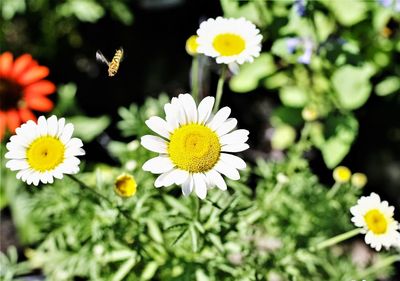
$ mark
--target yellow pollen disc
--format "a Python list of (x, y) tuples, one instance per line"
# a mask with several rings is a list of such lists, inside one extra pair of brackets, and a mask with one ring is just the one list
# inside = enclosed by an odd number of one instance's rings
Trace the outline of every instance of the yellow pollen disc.
[(65, 145), (57, 138), (50, 136), (44, 136), (38, 138), (34, 141), (32, 143), (27, 150), (27, 160), (31, 168), (37, 171), (43, 172), (47, 171), (52, 170), (64, 161)]
[(365, 221), (369, 230), (373, 232), (375, 234), (382, 234), (386, 232), (388, 223), (387, 220), (382, 212), (376, 209), (375, 209), (368, 211), (364, 216)]
[(137, 188), (137, 184), (133, 176), (127, 174), (123, 174), (119, 176), (118, 176), (115, 183), (115, 190), (118, 194), (119, 195), (123, 197), (130, 197), (134, 195), (135, 195)]
[(246, 47), (246, 43), (244, 39), (240, 36), (235, 34), (227, 33), (223, 34), (220, 34), (215, 37), (213, 41), (213, 46), (216, 51), (222, 56), (231, 56), (240, 54), (245, 48)]
[(209, 128), (203, 125), (195, 124), (188, 124), (177, 129), (172, 133), (168, 147), (169, 156), (173, 163), (180, 169), (195, 173), (201, 172), (205, 172), (213, 168), (219, 159), (221, 147), (218, 136)]

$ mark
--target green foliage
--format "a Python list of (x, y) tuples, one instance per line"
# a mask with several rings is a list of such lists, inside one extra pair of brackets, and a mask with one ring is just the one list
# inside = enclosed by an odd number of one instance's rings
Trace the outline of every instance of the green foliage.
[[(20, 184), (12, 186), (1, 186), (8, 198), (9, 205), (23, 241), (36, 247), (25, 252), (29, 262), (19, 264), (11, 250), (8, 258), (2, 255), (0, 259), (2, 265), (7, 265), (3, 275), (17, 277), (28, 270), (40, 268), (49, 280), (72, 280), (76, 278), (99, 280), (268, 280), (277, 275), (283, 280), (349, 280), (365, 274), (372, 278), (380, 274), (387, 274), (390, 267), (375, 265), (372, 258), (367, 265), (378, 269), (366, 272), (351, 259), (348, 252), (354, 250), (351, 245), (346, 244), (316, 252), (311, 249), (322, 241), (352, 228), (349, 211), (360, 195), (360, 191), (349, 184), (343, 185), (332, 199), (328, 194), (329, 188), (319, 183), (317, 178), (309, 169), (305, 160), (295, 156), (296, 150), (290, 150), (289, 157), (278, 163), (259, 160), (255, 166), (243, 171), (240, 181), (227, 181), (228, 191), (211, 189), (206, 200), (202, 201), (195, 196), (183, 197), (179, 187), (174, 186), (160, 190), (154, 188), (154, 175), (143, 171), (141, 167), (151, 154), (139, 145), (137, 138), (147, 133), (144, 122), (138, 122), (149, 114), (162, 115), (162, 105), (168, 97), (162, 95), (159, 100), (149, 98), (141, 108), (135, 105), (123, 110), (120, 126), (126, 135), (131, 135), (135, 138), (128, 144), (112, 141), (109, 146), (110, 153), (121, 162), (120, 168), (97, 163), (92, 171), (87, 171), (77, 176), (89, 187), (82, 187), (67, 176), (51, 185), (30, 189)], [(121, 172), (128, 172), (134, 176), (138, 185), (138, 192), (131, 198), (120, 198), (114, 191), (114, 181)], [(339, 132), (343, 136), (347, 127), (354, 126), (354, 119), (340, 117), (331, 117), (326, 136), (328, 140)], [(6, 172), (6, 178), (14, 176), (14, 172), (3, 171), (2, 178)], [(251, 181), (256, 183), (254, 190)]]
[[(263, 52), (254, 63), (241, 66), (239, 74), (233, 77), (229, 83), (231, 90), (241, 93), (250, 92), (260, 87), (267, 88), (266, 94), (278, 93), (282, 104), (287, 107), (286, 112), (299, 108), (311, 107), (316, 109), (323, 128), (331, 122), (329, 116), (343, 115), (343, 119), (348, 119), (350, 111), (358, 109), (366, 103), (372, 93), (382, 96), (400, 93), (399, 70), (393, 60), (400, 45), (398, 32), (392, 28), (400, 22), (400, 14), (395, 12), (393, 8), (386, 8), (373, 1), (368, 2), (360, 0), (348, 1), (344, 0), (330, 1), (305, 1), (305, 15), (301, 16), (297, 12), (292, 1), (252, 1), (222, 0), (221, 4), (226, 17), (244, 17), (254, 22), (259, 27), (264, 38)], [(335, 167), (346, 155), (357, 134), (357, 125), (352, 125), (347, 127), (354, 132), (346, 132), (345, 140), (331, 139), (314, 143), (316, 148), (320, 149), (327, 167)], [(312, 55), (302, 63), (298, 60), (305, 54), (307, 47)], [(304, 122), (299, 114), (297, 122), (292, 120), (286, 125), (300, 124)], [(289, 47), (289, 40), (297, 40), (294, 45)]]

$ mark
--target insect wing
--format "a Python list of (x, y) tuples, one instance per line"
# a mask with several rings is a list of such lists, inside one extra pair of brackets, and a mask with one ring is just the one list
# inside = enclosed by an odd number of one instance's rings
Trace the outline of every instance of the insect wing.
[(97, 60), (108, 65), (109, 65), (109, 62), (102, 53), (102, 52), (98, 50), (96, 53), (96, 60)]

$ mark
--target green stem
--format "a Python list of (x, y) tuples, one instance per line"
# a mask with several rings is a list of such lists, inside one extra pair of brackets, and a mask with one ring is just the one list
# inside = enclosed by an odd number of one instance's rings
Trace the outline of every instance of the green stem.
[(343, 184), (341, 184), (337, 182), (336, 181), (332, 188), (328, 191), (327, 196), (329, 198), (333, 198), (342, 185)]
[(400, 262), (400, 255), (393, 255), (388, 257), (378, 262), (372, 266), (366, 269), (366, 270), (359, 274), (357, 279), (363, 279), (367, 277), (372, 274), (376, 273), (382, 269), (389, 266), (394, 263), (396, 262)]
[(192, 91), (192, 95), (196, 103), (200, 102), (199, 101), (199, 60), (198, 55), (194, 55), (193, 57), (191, 71), (191, 81)]
[(221, 70), (221, 74), (219, 79), (218, 81), (216, 95), (216, 99), (213, 111), (214, 114), (218, 111), (220, 104), (223, 92), (223, 88), (225, 80), (225, 76), (227, 71), (227, 65), (223, 65)]
[(93, 188), (90, 187), (83, 182), (79, 179), (73, 175), (67, 175), (74, 181), (82, 188), (89, 191), (96, 196), (101, 199), (106, 201), (109, 205), (116, 208), (120, 214), (126, 218), (128, 220), (134, 223), (136, 223), (130, 215), (125, 212), (127, 211), (123, 210), (120, 206), (114, 206), (114, 204), (110, 199), (98, 192)]
[(335, 236), (324, 241), (318, 244), (310, 250), (314, 251), (319, 250), (326, 248), (353, 237), (361, 233), (361, 229), (357, 228), (352, 230), (351, 230), (342, 234)]

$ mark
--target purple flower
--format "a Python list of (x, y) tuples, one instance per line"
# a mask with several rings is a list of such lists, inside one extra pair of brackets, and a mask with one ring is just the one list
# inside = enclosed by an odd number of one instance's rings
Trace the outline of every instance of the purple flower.
[(299, 44), (301, 44), (301, 40), (298, 38), (289, 38), (286, 40), (287, 48), (288, 52), (290, 53), (294, 53)]
[(394, 0), (378, 0), (378, 1), (380, 4), (381, 5), (384, 7), (390, 7), (392, 5), (392, 1)]
[(294, 2), (293, 7), (296, 12), (299, 16), (304, 16), (306, 13), (306, 0), (294, 0)]
[(387, 8), (391, 8), (393, 7), (396, 12), (399, 12), (400, 10), (400, 0), (378, 0), (379, 4), (384, 7)]

